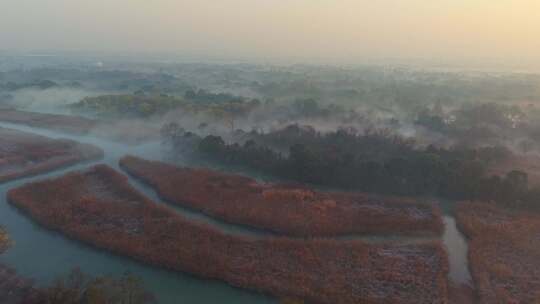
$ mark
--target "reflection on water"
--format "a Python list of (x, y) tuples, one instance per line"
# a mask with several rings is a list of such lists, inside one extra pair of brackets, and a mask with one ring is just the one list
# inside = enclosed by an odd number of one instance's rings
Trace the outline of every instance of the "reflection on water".
[(445, 231), (443, 235), (443, 242), (447, 249), (450, 267), (449, 276), (451, 280), (457, 283), (470, 283), (471, 277), (468, 267), (468, 259), (467, 254), (468, 250), (468, 246), (465, 238), (457, 228), (455, 218), (451, 216), (445, 215), (443, 218), (445, 225)]
[[(38, 176), (23, 179), (0, 185), (0, 224), (6, 228), (14, 242), (14, 246), (0, 257), (0, 261), (17, 269), (20, 274), (37, 280), (38, 284), (44, 284), (61, 274), (65, 274), (75, 266), (79, 266), (83, 271), (93, 275), (108, 274), (120, 275), (126, 271), (130, 271), (144, 280), (146, 286), (157, 295), (160, 302), (165, 304), (172, 303), (206, 304), (223, 303), (275, 303), (276, 301), (262, 295), (235, 288), (221, 282), (204, 280), (180, 273), (175, 273), (144, 265), (123, 257), (113, 255), (65, 238), (61, 235), (42, 228), (10, 206), (5, 200), (7, 190), (27, 182), (60, 175), (72, 170), (83, 169), (95, 163), (105, 163), (118, 170), (118, 159), (127, 154), (155, 160), (162, 160), (162, 151), (159, 143), (150, 143), (137, 146), (126, 145), (88, 136), (72, 136), (41, 129), (10, 124), (0, 123), (0, 127), (6, 127), (34, 133), (54, 138), (67, 138), (98, 146), (104, 150), (104, 159), (91, 163), (81, 164)], [(465, 283), (471, 279), (467, 266), (467, 245), (463, 237), (456, 227), (454, 218), (445, 214), (444, 219), (446, 226), (443, 240), (448, 249), (450, 266), (450, 278), (455, 281)], [(228, 224), (180, 207), (172, 207), (177, 211), (191, 218), (210, 223), (229, 233), (239, 233), (260, 236), (266, 233), (255, 230)], [(131, 184), (155, 201), (161, 202), (154, 191), (130, 177)]]

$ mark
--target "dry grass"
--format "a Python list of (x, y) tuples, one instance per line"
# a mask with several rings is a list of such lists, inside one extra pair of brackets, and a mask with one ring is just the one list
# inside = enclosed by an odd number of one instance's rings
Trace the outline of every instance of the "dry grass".
[(154, 162), (129, 156), (121, 159), (120, 164), (127, 172), (154, 187), (161, 198), (172, 203), (188, 207), (232, 223), (250, 226), (292, 236), (314, 236), (321, 237), (354, 234), (440, 234), (443, 230), (443, 223), (438, 209), (432, 205), (418, 203), (402, 199), (375, 197), (360, 193), (318, 192), (305, 187), (273, 184), (261, 184), (250, 178), (242, 176), (203, 169), (181, 168), (159, 162)]
[(473, 278), (481, 303), (539, 303), (540, 295), (540, 215), (531, 213), (506, 210), (491, 204), (474, 202), (464, 202), (459, 204), (457, 218), (459, 227), (467, 236), (470, 240), (469, 247), (469, 260)]
[(86, 144), (82, 144), (69, 140), (57, 140), (24, 132), (4, 128), (0, 128), (0, 183), (27, 176), (39, 174), (45, 172), (86, 160), (98, 158), (103, 156), (103, 151), (96, 147)]
[[(447, 277), (448, 267), (446, 254), (439, 242), (411, 245), (379, 244), (367, 244), (361, 241), (311, 240), (283, 238), (256, 238), (225, 234), (213, 227), (181, 216), (166, 206), (155, 204), (130, 186), (126, 177), (106, 166), (96, 166), (87, 171), (72, 173), (59, 178), (31, 184), (9, 191), (8, 196), (9, 202), (23, 210), (33, 219), (45, 226), (92, 245), (154, 265), (189, 273), (205, 278), (222, 280), (232, 285), (273, 295), (279, 298), (301, 299), (308, 303), (404, 303), (447, 303)], [(106, 196), (93, 194), (85, 189), (91, 189), (97, 177), (110, 186)]]

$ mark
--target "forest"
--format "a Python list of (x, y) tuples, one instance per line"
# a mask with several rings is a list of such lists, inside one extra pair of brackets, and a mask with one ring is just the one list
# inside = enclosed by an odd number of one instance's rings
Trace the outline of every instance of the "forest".
[(139, 91), (133, 94), (119, 95), (106, 95), (94, 97), (87, 97), (74, 104), (68, 105), (72, 112), (77, 113), (92, 114), (101, 118), (147, 118), (152, 116), (161, 115), (173, 110), (182, 111), (196, 114), (201, 112), (210, 115), (216, 116), (216, 118), (227, 115), (233, 117), (245, 115), (261, 104), (260, 101), (256, 99), (249, 100), (228, 94), (213, 94), (202, 90), (196, 92), (187, 91), (184, 97), (177, 97), (164, 94), (155, 94), (149, 95)]
[(228, 143), (220, 136), (210, 135), (203, 138), (176, 125), (171, 124), (163, 126), (162, 133), (165, 142), (180, 149), (186, 149), (186, 143), (190, 144), (194, 155), (203, 159), (234, 166), (244, 167), (289, 180), (323, 186), (384, 194), (409, 196), (432, 195), (455, 199), (498, 201), (505, 204), (530, 208), (538, 208), (538, 196), (539, 190), (528, 186), (527, 173), (516, 170), (510, 171), (502, 176), (488, 174), (488, 170), (493, 163), (501, 162), (512, 154), (506, 148), (499, 146), (490, 146), (475, 148), (447, 148), (430, 145), (424, 147), (416, 145), (414, 141), (385, 130), (369, 130), (362, 132), (351, 129), (343, 129), (326, 133), (317, 132), (313, 128), (294, 125), (288, 126), (283, 129), (268, 133), (253, 132), (245, 136), (244, 143)]

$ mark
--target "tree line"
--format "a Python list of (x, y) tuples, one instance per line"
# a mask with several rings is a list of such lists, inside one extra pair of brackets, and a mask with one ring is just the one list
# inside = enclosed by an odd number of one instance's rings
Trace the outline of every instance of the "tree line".
[(422, 195), (433, 195), (453, 199), (477, 199), (515, 204), (520, 203), (533, 204), (540, 195), (540, 189), (529, 189), (528, 184), (528, 177), (525, 172), (514, 170), (503, 176), (489, 175), (486, 171), (490, 165), (509, 156), (509, 151), (502, 147), (458, 148), (446, 148), (432, 146), (420, 147), (411, 140), (398, 136), (386, 130), (369, 130), (361, 132), (351, 129), (340, 129), (334, 132), (324, 133), (317, 132), (313, 129), (294, 125), (287, 127), (282, 130), (266, 133), (250, 132), (248, 140), (242, 143), (226, 143), (222, 137), (213, 135), (201, 137), (172, 124), (164, 126), (162, 134), (165, 140), (176, 149), (186, 149), (186, 143), (190, 144), (196, 157), (234, 166), (241, 166), (278, 177), (310, 184), (383, 194), (415, 196)]

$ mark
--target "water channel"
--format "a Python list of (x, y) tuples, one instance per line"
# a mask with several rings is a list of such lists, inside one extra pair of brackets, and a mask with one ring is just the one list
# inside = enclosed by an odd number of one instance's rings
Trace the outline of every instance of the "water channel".
[[(155, 160), (162, 160), (163, 152), (160, 143), (151, 143), (135, 146), (123, 144), (89, 136), (72, 136), (42, 129), (4, 123), (0, 123), (0, 127), (10, 128), (54, 138), (66, 138), (99, 146), (104, 152), (104, 159), (72, 166), (36, 176), (0, 184), (0, 224), (5, 227), (14, 243), (12, 247), (0, 256), (0, 262), (15, 268), (20, 275), (35, 279), (37, 284), (47, 284), (60, 275), (64, 275), (74, 267), (78, 267), (87, 274), (98, 275), (106, 274), (119, 275), (128, 271), (142, 278), (146, 287), (157, 296), (159, 303), (166, 304), (190, 303), (194, 304), (235, 303), (276, 303), (277, 301), (263, 295), (232, 287), (222, 282), (199, 279), (193, 276), (148, 266), (130, 259), (95, 249), (76, 241), (65, 238), (60, 234), (43, 228), (32, 221), (6, 202), (6, 192), (10, 189), (29, 182), (61, 175), (72, 170), (80, 170), (99, 163), (104, 163), (118, 170), (122, 171), (118, 166), (118, 160), (123, 156), (129, 154)], [(456, 282), (465, 283), (470, 280), (467, 264), (467, 243), (456, 227), (454, 218), (445, 210), (444, 220), (446, 227), (442, 240), (448, 249), (450, 268), (449, 277)], [(228, 233), (248, 234), (262, 238), (266, 233), (222, 222), (199, 213), (182, 208), (174, 207), (180, 213), (194, 219), (207, 222), (218, 227)], [(131, 184), (155, 201), (162, 203), (153, 190), (130, 177)]]

